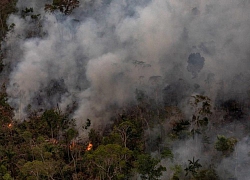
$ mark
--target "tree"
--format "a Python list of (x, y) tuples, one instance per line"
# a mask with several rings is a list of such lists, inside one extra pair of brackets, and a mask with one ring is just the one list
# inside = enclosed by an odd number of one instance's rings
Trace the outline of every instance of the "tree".
[(196, 177), (198, 169), (202, 167), (203, 166), (199, 163), (199, 159), (197, 160), (194, 159), (194, 156), (193, 159), (194, 160), (188, 160), (189, 162), (188, 168), (187, 166), (184, 170), (186, 171), (185, 177), (186, 176), (190, 173), (191, 173), (193, 177)]
[(201, 131), (205, 129), (202, 129), (208, 125), (209, 117), (212, 114), (211, 109), (211, 101), (207, 96), (197, 95), (196, 96), (192, 96), (192, 101), (190, 102), (193, 108), (194, 108), (194, 112), (192, 118), (190, 122), (191, 126), (191, 133), (194, 138), (195, 134), (201, 134)]
[(149, 154), (140, 154), (137, 159), (135, 163), (136, 170), (140, 175), (140, 177), (144, 180), (148, 179), (149, 180), (156, 180), (161, 176), (163, 171), (166, 171), (166, 168), (161, 165), (158, 165), (160, 161), (160, 160), (152, 158)]
[(129, 121), (123, 121), (125, 122), (121, 122), (118, 126), (115, 126), (114, 131), (119, 133), (122, 140), (125, 148), (127, 147), (127, 142), (131, 135), (132, 136), (135, 132), (136, 134), (136, 129), (133, 123)]
[(102, 141), (102, 137), (101, 136), (96, 130), (92, 129), (91, 129), (88, 135), (89, 136), (89, 140), (93, 146), (92, 149), (94, 149), (94, 150), (100, 145)]
[(11, 123), (12, 119), (13, 115), (14, 116), (13, 112), (13, 108), (8, 104), (8, 96), (7, 94), (5, 85), (3, 84), (0, 91), (0, 120), (1, 118), (0, 124), (2, 128), (5, 125), (9, 125)]
[(164, 158), (168, 158), (172, 160), (173, 160), (174, 157), (172, 152), (170, 148), (168, 147), (164, 147), (164, 148), (161, 153), (161, 157)]
[(215, 170), (215, 169), (210, 166), (209, 168), (201, 170), (198, 172), (195, 178), (195, 180), (219, 180), (219, 178)]
[(73, 119), (69, 119), (66, 115), (62, 114), (62, 113), (59, 109), (55, 110), (53, 109), (49, 109), (44, 112), (42, 116), (42, 120), (44, 120), (48, 125), (50, 129), (51, 133), (51, 138), (55, 138), (57, 135), (57, 139), (60, 131), (66, 130), (75, 124)]
[(48, 110), (47, 110), (43, 113), (42, 118), (42, 119), (46, 121), (50, 129), (51, 133), (51, 138), (54, 138), (54, 136), (56, 132), (55, 132), (58, 128), (59, 124), (61, 120), (61, 118), (60, 114), (56, 111), (52, 109)]
[(188, 128), (189, 130), (190, 122), (187, 120), (183, 120), (183, 119), (179, 121), (174, 123), (173, 125), (172, 132), (173, 132), (172, 135), (173, 138), (177, 137), (177, 138), (181, 139), (186, 138), (189, 133)]
[(46, 4), (45, 7), (45, 11), (49, 12), (53, 12), (57, 10), (58, 10), (66, 15), (71, 13), (76, 7), (79, 7), (79, 1), (77, 0), (53, 0), (53, 3), (51, 4)]
[[(1, 0), (0, 3), (0, 41), (2, 41), (4, 38), (6, 34), (9, 29), (9, 28), (6, 22), (7, 19), (10, 14), (16, 11), (16, 7), (15, 7), (17, 0)], [(1, 48), (1, 43), (0, 44), (0, 50)]]
[(128, 149), (116, 144), (109, 144), (105, 145), (100, 145), (96, 150), (88, 152), (87, 153), (86, 157), (89, 163), (88, 168), (89, 173), (103, 180), (110, 179), (108, 180), (115, 179), (123, 179), (125, 176), (124, 170), (126, 169), (126, 161), (125, 157), (130, 157), (132, 153), (133, 152)]
[(218, 135), (217, 137), (217, 141), (215, 143), (215, 148), (217, 151), (221, 151), (224, 155), (228, 155), (232, 152), (234, 151), (234, 147), (237, 142), (237, 139), (233, 138), (234, 137), (228, 138), (226, 138), (226, 137), (222, 135)]
[(10, 174), (7, 170), (7, 168), (3, 165), (1, 165), (0, 168), (0, 179), (7, 180), (11, 180), (12, 179)]
[(172, 176), (171, 180), (180, 180), (179, 177), (182, 173), (183, 169), (182, 171), (182, 166), (177, 164), (175, 165), (174, 166), (170, 168), (173, 172), (173, 176)]
[(43, 162), (42, 161), (34, 160), (35, 161), (25, 163), (23, 167), (21, 168), (21, 172), (25, 178), (26, 176), (27, 180), (29, 177), (29, 179), (33, 178), (39, 180), (42, 175), (46, 175), (44, 168)]
[(53, 177), (56, 172), (57, 168), (57, 162), (52, 160), (43, 162), (44, 161), (35, 160), (30, 162), (25, 163), (23, 167), (21, 167), (21, 172), (26, 179), (38, 179), (36, 180), (42, 179), (45, 177), (47, 177), (49, 179), (54, 179)]
[(136, 108), (131, 111), (118, 115), (120, 116), (116, 119), (118, 120), (115, 124), (113, 130), (110, 135), (110, 140), (108, 140), (105, 137), (105, 141), (109, 142), (112, 138), (114, 142), (115, 143), (120, 144), (128, 148), (133, 151), (137, 151), (141, 152), (143, 151), (145, 147), (145, 143), (144, 128), (142, 121), (140, 117), (136, 117), (139, 115), (138, 109)]

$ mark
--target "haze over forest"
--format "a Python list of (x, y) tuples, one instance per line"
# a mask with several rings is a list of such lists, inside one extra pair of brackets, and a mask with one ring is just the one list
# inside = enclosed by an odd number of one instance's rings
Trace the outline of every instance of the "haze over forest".
[(249, 69), (250, 65), (250, 0), (242, 0), (126, 0), (0, 0), (0, 71), (0, 82), (2, 87), (0, 95), (1, 142), (0, 151), (0, 179), (113, 179), (214, 180), (250, 180), (250, 73)]

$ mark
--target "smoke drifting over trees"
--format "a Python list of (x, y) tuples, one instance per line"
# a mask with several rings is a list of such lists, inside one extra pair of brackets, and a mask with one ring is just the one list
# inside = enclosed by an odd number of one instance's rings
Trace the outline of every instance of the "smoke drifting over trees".
[[(202, 1), (159, 1), (119, 1), (113, 2), (93, 1), (89, 8), (88, 3), (80, 2), (80, 7), (76, 8), (68, 17), (58, 12), (45, 14), (44, 6), (48, 1), (33, 1), (32, 3), (24, 1), (18, 1), (17, 8), (33, 7), (35, 14), (42, 14), (36, 21), (28, 16), (22, 18), (18, 13), (10, 16), (8, 22), (16, 24), (13, 32), (8, 35), (7, 41), (3, 44), (10, 52), (4, 63), (11, 63), (10, 80), (7, 90), (10, 97), (9, 101), (15, 108), (17, 118), (25, 118), (25, 109), (30, 103), (35, 110), (40, 104), (46, 109), (57, 104), (64, 109), (70, 102), (77, 101), (79, 107), (74, 116), (81, 120), (99, 113), (107, 112), (106, 108), (113, 105), (120, 107), (134, 100), (134, 89), (142, 89), (150, 92), (153, 84), (148, 80), (153, 76), (161, 76), (162, 81), (156, 82), (159, 87), (158, 91), (181, 78), (191, 84), (197, 83), (204, 92), (210, 97), (215, 97), (219, 89), (218, 82), (223, 81), (227, 82), (224, 90), (226, 94), (234, 91), (231, 80), (240, 73), (247, 79), (248, 73), (249, 44), (248, 33), (249, 28), (248, 24), (249, 18), (248, 1), (231, 2), (223, 1), (212, 1), (208, 2)], [(46, 91), (53, 82), (60, 85), (63, 90), (56, 93), (57, 98), (48, 98)], [(214, 73), (214, 80), (208, 84), (203, 83), (208, 73)], [(246, 81), (242, 87), (236, 87), (238, 92), (245, 92), (249, 85)], [(197, 78), (191, 80), (192, 75)], [(42, 102), (38, 102), (38, 96)]]
[[(235, 155), (229, 155), (219, 163), (218, 170), (221, 177), (227, 177), (226, 171), (234, 171), (230, 165), (236, 162), (232, 159), (237, 157), (237, 163), (240, 167), (237, 176), (239, 180), (248, 180), (247, 167), (239, 165), (245, 161), (249, 161), (248, 151), (249, 125), (247, 117), (249, 118), (250, 88), (249, 76), (250, 56), (250, 0), (231, 1), (227, 0), (130, 0), (95, 0), (91, 1), (81, 0), (74, 6), (47, 6), (53, 3), (49, 0), (18, 0), (16, 7), (20, 10), (10, 15), (7, 22), (9, 27), (14, 24), (1, 44), (4, 56), (3, 62), (5, 66), (2, 72), (1, 83), (7, 81), (6, 87), (8, 96), (8, 103), (14, 108), (15, 120), (22, 121), (29, 118), (29, 112), (36, 111), (44, 112), (44, 110), (58, 107), (63, 112), (70, 111), (70, 117), (75, 119), (80, 135), (86, 138), (87, 134), (81, 127), (85, 125), (87, 119), (91, 119), (91, 127), (103, 131), (108, 124), (112, 124), (111, 120), (115, 113), (127, 108), (136, 106), (145, 97), (154, 101), (156, 107), (174, 106), (181, 110), (183, 114), (174, 112), (187, 118), (192, 118), (192, 113), (187, 102), (192, 95), (200, 94), (210, 98), (212, 107), (217, 112), (210, 116), (214, 124), (210, 124), (211, 131), (206, 133), (214, 143), (217, 137), (214, 132), (224, 134), (232, 133), (227, 137), (236, 136), (239, 140), (235, 147)], [(199, 157), (202, 163), (212, 161), (199, 149), (204, 139), (197, 136), (194, 140), (185, 138), (172, 144), (173, 152), (177, 162), (183, 163), (194, 157)], [(154, 127), (157, 133), (160, 128), (171, 129), (169, 123), (159, 123), (161, 127)], [(157, 136), (153, 129), (147, 128), (146, 134), (153, 139)], [(216, 126), (216, 118), (225, 120), (225, 125)], [(168, 144), (168, 139), (162, 138), (162, 144)], [(248, 127), (243, 131), (239, 130), (243, 125)], [(170, 174), (166, 172), (163, 177), (170, 178)], [(162, 160), (162, 165), (169, 162)], [(31, 12), (26, 8), (32, 8)], [(194, 146), (194, 150), (188, 147)]]

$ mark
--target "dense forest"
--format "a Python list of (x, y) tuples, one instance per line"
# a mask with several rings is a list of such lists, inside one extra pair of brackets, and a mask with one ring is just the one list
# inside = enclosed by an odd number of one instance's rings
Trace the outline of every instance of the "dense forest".
[(126, 180), (246, 180), (250, 180), (250, 83), (249, 79), (250, 17), (250, 2), (245, 0), (234, 2), (224, 0), (207, 2), (203, 0), (188, 1), (156, 0), (36, 0), (32, 1), (20, 0), (0, 0), (0, 116), (0, 180), (27, 180), (41, 179), (62, 180)]

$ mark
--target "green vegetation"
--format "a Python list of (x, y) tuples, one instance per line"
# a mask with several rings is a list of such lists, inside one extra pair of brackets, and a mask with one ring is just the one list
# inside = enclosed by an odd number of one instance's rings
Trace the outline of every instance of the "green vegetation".
[(162, 171), (166, 171), (166, 168), (161, 165), (157, 166), (159, 164), (160, 160), (152, 158), (149, 154), (141, 154), (138, 156), (138, 160), (135, 162), (137, 170), (138, 173), (141, 174), (141, 179), (146, 180), (146, 179), (151, 180), (157, 180), (162, 175)]
[(46, 4), (45, 7), (45, 11), (49, 12), (53, 12), (57, 10), (58, 10), (66, 15), (70, 14), (73, 10), (74, 9), (79, 6), (79, 1), (77, 0), (53, 0), (52, 4)]
[[(91, 179), (106, 180), (125, 180), (135, 178), (146, 180), (156, 180), (166, 176), (171, 180), (219, 180), (218, 174), (215, 169), (220, 162), (220, 158), (214, 159), (222, 154), (227, 157), (233, 154), (237, 139), (233, 137), (227, 138), (223, 135), (218, 135), (214, 143), (211, 139), (215, 136), (210, 133), (209, 126), (213, 126), (211, 119), (212, 109), (211, 100), (205, 95), (192, 96), (190, 102), (187, 106), (190, 110), (191, 116), (185, 116), (181, 109), (175, 106), (166, 106), (148, 97), (143, 90), (135, 90), (137, 103), (121, 110), (110, 118), (112, 124), (106, 130), (100, 131), (93, 129), (91, 119), (87, 119), (83, 126), (77, 128), (75, 120), (71, 118), (71, 114), (63, 112), (58, 108), (48, 109), (42, 112), (38, 112), (29, 110), (28, 118), (22, 122), (14, 120), (13, 108), (8, 103), (8, 96), (4, 85), (0, 92), (0, 180), (18, 179), (23, 180), (45, 179), (58, 180), (64, 179), (81, 180)], [(204, 150), (214, 161), (215, 166), (203, 163), (202, 157), (195, 157), (191, 160), (184, 158), (184, 163), (179, 161), (181, 155), (174, 152), (174, 147), (179, 142), (184, 148), (186, 140), (195, 140), (194, 147), (199, 146), (198, 139), (204, 147), (199, 147), (199, 154)], [(0, 27), (0, 41), (3, 41), (7, 34), (15, 25), (7, 26), (6, 20), (10, 13), (15, 12), (15, 0), (9, 2), (1, 0)], [(70, 14), (80, 3), (76, 0), (53, 0), (52, 4), (46, 4), (45, 11), (52, 13), (58, 10), (65, 15)], [(27, 7), (19, 12), (23, 19), (30, 18), (37, 29), (31, 29), (24, 37), (28, 38), (38, 36), (40, 32), (40, 14), (35, 14), (32, 7)], [(142, 61), (135, 61), (134, 65), (146, 65)], [(3, 68), (2, 60), (3, 55), (1, 50), (0, 72)], [(81, 132), (87, 133), (89, 137), (80, 137)]]
[(198, 172), (199, 168), (203, 167), (202, 166), (199, 162), (199, 158), (198, 160), (194, 160), (194, 156), (192, 162), (191, 160), (187, 160), (189, 161), (189, 163), (188, 167), (184, 169), (186, 172), (185, 176), (187, 176), (190, 172), (194, 178), (197, 174), (197, 170)]
[(0, 71), (1, 73), (4, 67), (3, 60), (4, 56), (4, 52), (2, 51), (1, 42), (5, 40), (6, 34), (12, 30), (14, 26), (14, 24), (11, 24), (9, 27), (7, 24), (7, 19), (11, 13), (16, 12), (17, 10), (15, 6), (17, 1), (18, 0), (1, 0), (0, 3)]
[(6, 22), (7, 19), (10, 14), (16, 11), (16, 9), (15, 5), (17, 1), (18, 0), (1, 0), (0, 3), (0, 42), (4, 40), (5, 36), (9, 29), (9, 28)]
[[(7, 102), (7, 97), (3, 87), (0, 99), (1, 115), (0, 167), (0, 175), (2, 179), (104, 179), (130, 179), (137, 176), (142, 179), (155, 180), (160, 179), (164, 173), (170, 174), (170, 180), (176, 180), (180, 179), (187, 180), (217, 180), (218, 176), (214, 168), (202, 163), (195, 157), (191, 160), (187, 160), (189, 164), (172, 164), (176, 162), (171, 143), (177, 140), (183, 140), (180, 136), (182, 131), (186, 131), (186, 139), (192, 139), (193, 135), (190, 127), (194, 119), (191, 119), (186, 121), (182, 120), (172, 125), (172, 130), (177, 138), (173, 138), (172, 133), (165, 135), (164, 139), (169, 138), (169, 144), (161, 147), (163, 135), (159, 136), (156, 141), (159, 153), (159, 156), (152, 156), (150, 152), (155, 148), (149, 143), (153, 141), (146, 131), (165, 121), (163, 118), (156, 121), (151, 120), (156, 111), (147, 112), (146, 109), (151, 107), (145, 105), (146, 101), (142, 102), (135, 107), (115, 116), (113, 123), (108, 132), (99, 132), (90, 128), (92, 123), (90, 119), (86, 119), (86, 124), (82, 127), (81, 131), (88, 131), (89, 136), (87, 140), (78, 140), (79, 135), (75, 125), (75, 120), (70, 118), (69, 115), (62, 113), (59, 108), (46, 110), (42, 113), (34, 112), (30, 112), (30, 118), (20, 123), (13, 121), (13, 116), (12, 109)], [(227, 138), (221, 135), (218, 135), (214, 148), (227, 156), (234, 151), (234, 147), (237, 142), (236, 138)], [(203, 128), (201, 135), (207, 131)], [(167, 166), (161, 162), (168, 162)], [(167, 118), (170, 114), (165, 114)]]
[(215, 143), (215, 148), (217, 151), (221, 151), (224, 155), (228, 155), (234, 151), (234, 146), (236, 145), (237, 141), (238, 140), (232, 137), (230, 138), (226, 138), (226, 137), (222, 135), (218, 135), (217, 137), (217, 141)]

